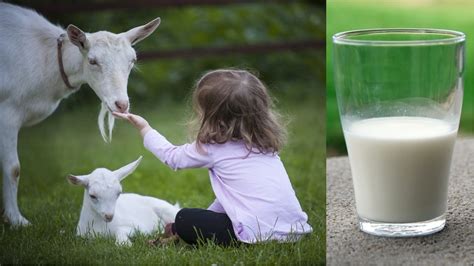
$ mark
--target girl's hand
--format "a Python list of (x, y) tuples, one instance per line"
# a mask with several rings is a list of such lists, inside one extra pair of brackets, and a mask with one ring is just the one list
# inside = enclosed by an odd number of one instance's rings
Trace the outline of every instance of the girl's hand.
[(147, 132), (152, 129), (148, 122), (143, 118), (140, 116), (133, 114), (129, 113), (125, 114), (116, 112), (111, 113), (116, 117), (127, 120), (129, 122), (138, 129), (142, 137), (144, 137)]

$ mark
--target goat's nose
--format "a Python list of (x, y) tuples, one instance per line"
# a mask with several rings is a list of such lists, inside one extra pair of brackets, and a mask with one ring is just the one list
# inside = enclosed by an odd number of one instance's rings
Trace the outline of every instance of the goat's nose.
[(108, 222), (112, 221), (114, 215), (112, 214), (105, 214), (104, 216), (106, 221)]
[(126, 101), (115, 101), (115, 104), (118, 109), (119, 112), (124, 113), (128, 110), (128, 102)]

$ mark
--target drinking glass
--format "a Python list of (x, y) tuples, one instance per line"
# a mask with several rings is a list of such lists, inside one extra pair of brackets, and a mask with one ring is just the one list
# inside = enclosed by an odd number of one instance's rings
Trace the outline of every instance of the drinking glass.
[(465, 35), (460, 32), (438, 29), (394, 28), (358, 30), (339, 33), (333, 36), (334, 79), (339, 110), (350, 163), (360, 230), (367, 233), (382, 236), (417, 236), (431, 234), (443, 229), (446, 222), (448, 183), (453, 148), (460, 120), (463, 92), (464, 53)]

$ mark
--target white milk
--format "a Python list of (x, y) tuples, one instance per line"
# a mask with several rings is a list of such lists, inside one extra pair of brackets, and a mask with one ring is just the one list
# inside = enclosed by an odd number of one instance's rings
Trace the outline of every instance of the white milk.
[(362, 120), (349, 125), (344, 132), (350, 161), (355, 193), (357, 211), (360, 217), (375, 221), (396, 223), (417, 222), (429, 220), (442, 215), (446, 212), (448, 179), (453, 148), (457, 132), (456, 128), (441, 120), (418, 117), (385, 117)]

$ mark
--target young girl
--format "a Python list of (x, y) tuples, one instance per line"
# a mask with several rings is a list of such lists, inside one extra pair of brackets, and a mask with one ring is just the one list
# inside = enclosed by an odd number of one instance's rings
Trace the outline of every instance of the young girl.
[(174, 223), (166, 226), (165, 235), (171, 236), (177, 234), (181, 239), (190, 244), (196, 244), (199, 239), (213, 241), (218, 244), (227, 245), (236, 242), (253, 243), (272, 240), (285, 241), (296, 241), (304, 234), (310, 233), (313, 229), (307, 222), (308, 216), (301, 208), (284, 167), (278, 155), (284, 143), (285, 130), (277, 120), (277, 113), (272, 109), (273, 104), (265, 86), (257, 77), (244, 70), (223, 70), (210, 71), (197, 82), (193, 95), (193, 105), (200, 127), (194, 142), (180, 146), (173, 145), (163, 136), (151, 127), (145, 119), (133, 114), (113, 114), (131, 122), (140, 132), (144, 140), (144, 146), (165, 164), (175, 170), (187, 168), (208, 168), (212, 186), (216, 199), (207, 209), (184, 208), (178, 212)]

